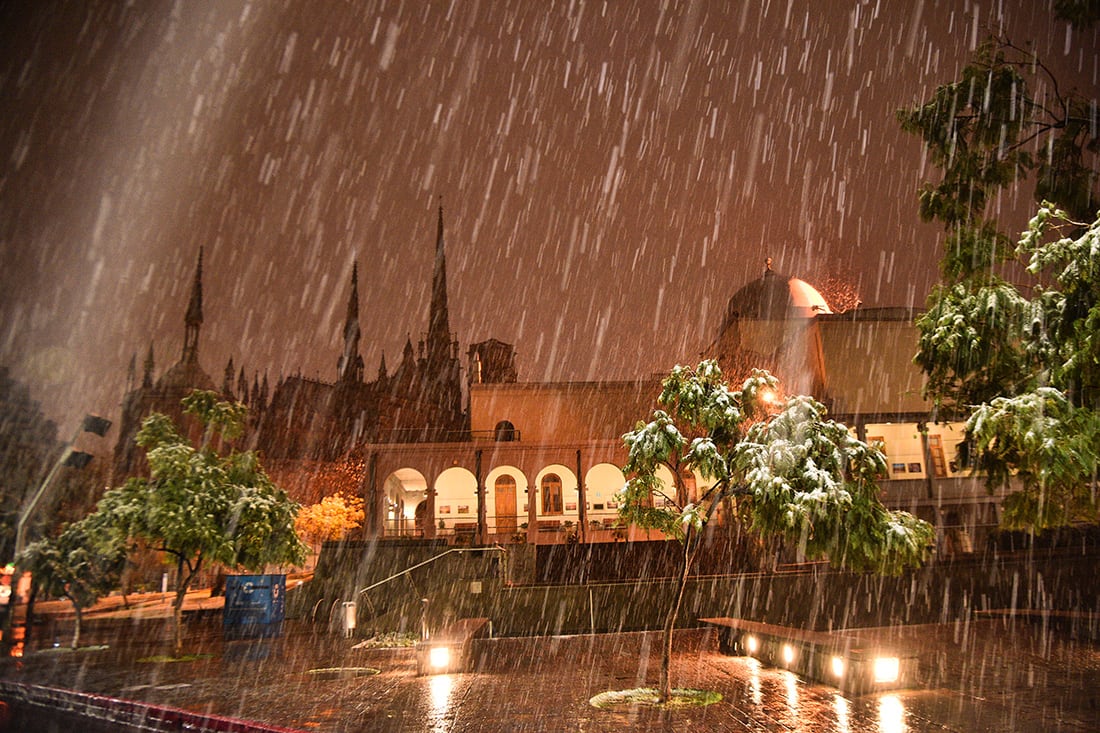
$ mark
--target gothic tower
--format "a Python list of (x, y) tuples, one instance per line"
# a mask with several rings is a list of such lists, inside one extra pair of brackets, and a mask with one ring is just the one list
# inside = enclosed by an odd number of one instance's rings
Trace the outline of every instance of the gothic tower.
[(343, 351), (338, 360), (338, 382), (362, 382), (364, 365), (359, 349), (361, 334), (359, 322), (359, 314), (357, 262), (353, 266), (350, 292), (344, 329), (344, 344)]
[(200, 247), (189, 300), (185, 313), (183, 346), (180, 360), (154, 381), (153, 344), (149, 346), (141, 385), (129, 391), (123, 398), (118, 440), (114, 457), (114, 481), (147, 471), (143, 453), (137, 449), (134, 440), (144, 418), (152, 412), (160, 412), (174, 419), (180, 426), (185, 422), (180, 401), (194, 389), (216, 390), (213, 380), (203, 370), (199, 362), (198, 351), (200, 332), (203, 321), (202, 282), (203, 251)]
[(203, 249), (200, 247), (190, 300), (185, 317), (185, 335), (181, 362), (198, 362), (198, 348), (199, 332), (203, 322), (202, 303), (202, 271)]
[(443, 208), (440, 204), (438, 212), (438, 218), (436, 252), (433, 273), (432, 291), (427, 342), (427, 356), (430, 373), (437, 374), (453, 357), (451, 335), (449, 324), (444, 243)]
[(429, 319), (423, 366), (423, 381), (427, 405), (434, 414), (429, 420), (441, 434), (464, 429), (464, 415), (462, 406), (460, 366), (457, 343), (452, 338), (449, 323), (443, 217), (443, 208), (440, 204), (438, 211), (436, 252), (432, 278), (432, 290)]

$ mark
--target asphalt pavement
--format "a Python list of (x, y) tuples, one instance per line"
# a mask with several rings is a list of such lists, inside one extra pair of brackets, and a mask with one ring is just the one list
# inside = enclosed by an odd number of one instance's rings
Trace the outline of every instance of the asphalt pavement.
[[(667, 709), (633, 706), (599, 709), (589, 699), (602, 692), (654, 685), (658, 677), (660, 634), (652, 632), (477, 640), (473, 672), (418, 677), (412, 648), (365, 648), (362, 640), (294, 620), (285, 621), (280, 636), (265, 639), (227, 640), (218, 611), (220, 600), (198, 591), (189, 597), (185, 641), (186, 661), (172, 661), (167, 598), (150, 596), (104, 600), (85, 621), (80, 649), (66, 650), (73, 622), (64, 605), (39, 604), (41, 621), (22, 657), (0, 659), (0, 685), (78, 692), (119, 707), (137, 703), (209, 717), (207, 721), (238, 721), (300, 731), (458, 731), (465, 732), (532, 731), (835, 731), (843, 733), (921, 731), (1096, 731), (1099, 725), (1100, 647), (1069, 632), (1019, 617), (976, 619), (963, 623), (866, 630), (854, 633), (886, 640), (919, 656), (918, 684), (909, 689), (854, 696), (762, 664), (751, 658), (721, 654), (713, 628), (677, 631), (672, 674), (675, 686), (716, 691), (723, 699), (709, 706)], [(208, 729), (231, 730), (221, 723)]]

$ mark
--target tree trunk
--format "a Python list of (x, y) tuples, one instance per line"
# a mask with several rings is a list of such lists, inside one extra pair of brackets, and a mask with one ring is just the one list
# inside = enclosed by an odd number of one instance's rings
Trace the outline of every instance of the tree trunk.
[[(26, 608), (24, 626), (24, 653), (29, 652), (34, 624), (34, 611), (38, 590), (38, 585), (32, 582), (30, 588)], [(14, 614), (14, 607), (12, 610)]]
[(658, 694), (658, 703), (662, 704), (667, 702), (672, 696), (672, 686), (670, 673), (673, 639), (673, 632), (677, 621), (689, 574), (693, 553), (691, 548), (693, 531), (688, 528), (683, 544), (680, 573), (675, 597), (666, 616), (663, 631), (663, 643)]
[[(190, 584), (201, 568), (202, 560), (201, 555), (196, 561), (193, 568), (181, 557), (178, 563), (178, 582), (173, 604), (174, 657), (179, 657), (182, 653), (182, 609)], [(184, 574), (185, 568), (187, 572)]]
[(72, 649), (77, 649), (79, 644), (82, 627), (82, 607), (70, 596), (70, 601), (72, 602), (75, 615), (75, 623), (73, 636), (71, 644)]
[(180, 657), (182, 652), (182, 608), (187, 592), (187, 587), (182, 582), (178, 585), (173, 604), (173, 632), (174, 636), (173, 649), (173, 657)]

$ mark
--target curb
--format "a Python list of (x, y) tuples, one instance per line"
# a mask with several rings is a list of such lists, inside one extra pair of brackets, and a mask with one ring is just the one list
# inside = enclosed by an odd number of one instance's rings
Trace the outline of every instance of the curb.
[(299, 729), (288, 728), (221, 716), (197, 713), (176, 708), (57, 688), (0, 681), (0, 705), (4, 714), (0, 716), (0, 731), (6, 730), (9, 722), (25, 719), (29, 715), (72, 715), (84, 720), (129, 727), (135, 730), (159, 733), (173, 731), (196, 731), (214, 733), (304, 733)]

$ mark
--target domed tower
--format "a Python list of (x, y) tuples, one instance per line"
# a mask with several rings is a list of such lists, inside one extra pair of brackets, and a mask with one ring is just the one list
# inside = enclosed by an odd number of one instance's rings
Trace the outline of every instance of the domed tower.
[(706, 356), (717, 360), (731, 382), (736, 383), (748, 376), (754, 368), (768, 369), (779, 377), (788, 393), (812, 393), (821, 386), (819, 357), (820, 350), (812, 323), (816, 315), (832, 313), (828, 304), (816, 288), (801, 279), (780, 274), (772, 270), (772, 260), (768, 258), (763, 276), (743, 286), (730, 297), (722, 322), (715, 339), (705, 352)]

